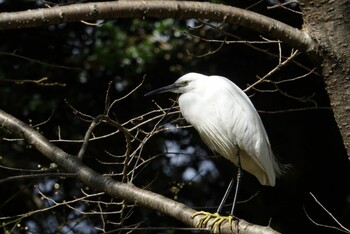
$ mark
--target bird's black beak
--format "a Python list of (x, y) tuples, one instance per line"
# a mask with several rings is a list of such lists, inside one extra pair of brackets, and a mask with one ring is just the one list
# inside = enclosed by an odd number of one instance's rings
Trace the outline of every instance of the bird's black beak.
[(155, 94), (167, 92), (171, 92), (178, 88), (178, 87), (175, 83), (164, 87), (159, 88), (148, 93), (143, 96), (150, 96)]

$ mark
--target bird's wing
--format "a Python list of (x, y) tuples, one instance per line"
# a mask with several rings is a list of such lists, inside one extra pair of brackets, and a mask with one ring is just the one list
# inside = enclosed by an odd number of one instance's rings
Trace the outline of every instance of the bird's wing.
[(252, 171), (258, 168), (265, 172), (270, 184), (274, 184), (275, 176), (275, 168), (276, 164), (265, 129), (258, 113), (247, 95), (237, 86), (233, 83), (227, 80), (227, 85), (225, 85), (226, 89), (220, 91), (220, 93), (217, 93), (215, 98), (217, 115), (219, 116), (221, 124), (221, 128), (226, 130), (226, 134), (224, 135), (230, 136), (230, 140), (235, 144), (249, 156), (251, 160), (250, 164), (254, 163), (257, 165), (247, 165), (252, 167)]

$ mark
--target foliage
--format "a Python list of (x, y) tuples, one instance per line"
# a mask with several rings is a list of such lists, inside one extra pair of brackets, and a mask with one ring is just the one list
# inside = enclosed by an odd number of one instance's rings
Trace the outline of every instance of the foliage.
[[(33, 29), (0, 32), (0, 89), (1, 95), (0, 104), (2, 109), (29, 123), (67, 152), (78, 154), (84, 136), (93, 119), (104, 112), (113, 101), (125, 96), (145, 79), (143, 85), (129, 96), (113, 105), (109, 114), (112, 119), (131, 128), (144, 121), (140, 116), (158, 108), (150, 98), (142, 96), (148, 91), (172, 82), (180, 75), (190, 71), (227, 76), (244, 89), (277, 66), (280, 59), (286, 60), (293, 49), (239, 27), (201, 20), (155, 19), (127, 19), (107, 22), (97, 22), (97, 26), (90, 26), (83, 23), (65, 24)], [(348, 222), (349, 204), (346, 199), (349, 194), (349, 169), (333, 117), (322, 81), (306, 56), (299, 56), (248, 92), (256, 106), (260, 110), (274, 150), (284, 163), (293, 164), (292, 169), (278, 181), (275, 188), (263, 188), (249, 174), (244, 174), (240, 199), (245, 200), (237, 206), (237, 216), (258, 224), (267, 225), (271, 220), (271, 226), (284, 233), (296, 233), (302, 227), (307, 232), (329, 233), (329, 229), (317, 226), (310, 221), (303, 209), (312, 217), (322, 223), (330, 223), (328, 217), (310, 197), (310, 191), (344, 223)], [(62, 170), (40, 155), (23, 141), (14, 139), (11, 133), (1, 129), (2, 142), (0, 146), (2, 186), (0, 213), (2, 220), (2, 230), (9, 233), (96, 233), (104, 231), (124, 231), (135, 228), (165, 227), (160, 233), (170, 227), (183, 227), (180, 223), (163, 216), (159, 213), (99, 194), (76, 181), (72, 175), (64, 175)], [(176, 128), (177, 124), (185, 127), (186, 123), (176, 113), (163, 119), (160, 124), (163, 128), (148, 140), (136, 156), (147, 162), (135, 171), (135, 175), (128, 177), (137, 185), (178, 200), (192, 207), (214, 211), (228, 183), (235, 171), (233, 166), (207, 149), (192, 128)], [(91, 141), (84, 157), (84, 162), (98, 172), (110, 175), (119, 180), (123, 180), (124, 158), (117, 157), (125, 153), (125, 138), (121, 133), (97, 140)], [(265, 3), (259, 3), (253, 10), (285, 21), (297, 27), (301, 26), (302, 17), (283, 8), (267, 10)], [(11, 11), (45, 6), (43, 1), (0, 1), (0, 8)], [(94, 136), (102, 136), (116, 131), (115, 127), (103, 122), (94, 131)], [(159, 106), (165, 109), (173, 104), (174, 96), (162, 95), (153, 98)], [(140, 139), (152, 130), (157, 121), (151, 121), (144, 124), (136, 130)], [(19, 178), (9, 182), (4, 179), (17, 175), (40, 175), (26, 178)], [(133, 171), (140, 162), (132, 161), (127, 172)], [(239, 5), (246, 8), (255, 1), (245, 1)], [(134, 140), (131, 145), (135, 150), (140, 144)], [(233, 4), (232, 0), (215, 2)], [(57, 1), (52, 3), (67, 3), (72, 1)]]

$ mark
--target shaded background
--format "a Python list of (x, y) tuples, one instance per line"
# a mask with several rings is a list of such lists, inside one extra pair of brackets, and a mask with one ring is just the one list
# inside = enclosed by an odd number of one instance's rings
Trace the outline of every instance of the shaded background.
[[(95, 116), (103, 113), (108, 82), (112, 81), (111, 100), (121, 97), (138, 85), (145, 75), (146, 79), (141, 88), (117, 105), (113, 111), (115, 118), (121, 122), (155, 109), (152, 99), (166, 108), (176, 96), (165, 94), (145, 99), (144, 94), (153, 89), (169, 84), (185, 73), (193, 71), (208, 74), (216, 74), (228, 77), (243, 89), (256, 81), (256, 75), (263, 76), (277, 65), (279, 58), (268, 54), (278, 54), (277, 43), (255, 45), (261, 50), (253, 49), (243, 43), (218, 43), (202, 40), (189, 34), (208, 39), (224, 39), (261, 40), (260, 35), (240, 27), (209, 22), (210, 25), (194, 20), (178, 20), (126, 19), (106, 22), (101, 21), (97, 28), (80, 23), (64, 24), (32, 29), (0, 31), (0, 101), (1, 109), (28, 123), (36, 124), (46, 122), (37, 129), (50, 139), (57, 139), (58, 131), (64, 139), (82, 139), (89, 124), (76, 117), (67, 102), (83, 113)], [(280, 92), (268, 92), (276, 87), (272, 84), (262, 84), (248, 93), (259, 112), (267, 130), (273, 150), (283, 163), (291, 164), (289, 171), (278, 180), (275, 188), (261, 186), (256, 179), (247, 173), (244, 174), (236, 212), (237, 216), (253, 223), (270, 226), (283, 233), (336, 233), (336, 230), (318, 226), (310, 220), (331, 226), (337, 225), (320, 207), (311, 196), (310, 191), (345, 226), (350, 227), (349, 162), (324, 89), (322, 78), (316, 72), (304, 78), (279, 84)], [(147, 158), (157, 154), (162, 154), (142, 169), (134, 181), (136, 185), (175, 199), (199, 210), (215, 211), (235, 170), (234, 166), (222, 158), (214, 155), (203, 143), (193, 129), (178, 129), (164, 132), (153, 137), (145, 146), (142, 157)], [(40, 199), (36, 186), (47, 196), (59, 202), (70, 200), (81, 195), (81, 188), (88, 189), (72, 178), (43, 176), (38, 178), (15, 180), (9, 183), (1, 183), (0, 204), (0, 217), (13, 216), (53, 205), (49, 201)], [(82, 214), (63, 206), (23, 218), (2, 219), (2, 231), (14, 233), (100, 233), (103, 222), (99, 215)], [(0, 173), (2, 179), (15, 175), (38, 174), (38, 170), (50, 168), (50, 162), (20, 141), (9, 141), (3, 138), (14, 137), (9, 133), (1, 129), (2, 140), (0, 146)], [(145, 233), (176, 233), (176, 229), (167, 231), (167, 227), (184, 227), (180, 223), (155, 211), (142, 207), (135, 207), (131, 216), (120, 225), (120, 215), (105, 215), (105, 231), (125, 233), (121, 229), (139, 223)], [(107, 151), (116, 154), (124, 152), (125, 142), (122, 136), (90, 143), (84, 162), (102, 174), (120, 170), (100, 162), (109, 158)], [(254, 1), (216, 1), (256, 11), (300, 28), (302, 23), (301, 16), (285, 9), (266, 9), (273, 1), (260, 2)], [(0, 4), (0, 12), (45, 7), (44, 1), (24, 1), (2, 0)], [(308, 70), (293, 62), (271, 77), (274, 82), (290, 79), (306, 74)], [(56, 144), (69, 153), (76, 154), (81, 144), (60, 142)], [(75, 208), (84, 211), (98, 210), (95, 203), (75, 203)], [(312, 70), (313, 64), (304, 56), (300, 54), (295, 61)], [(45, 85), (25, 81), (44, 78), (48, 78)], [(282, 44), (283, 56), (290, 56), (291, 49)], [(105, 211), (120, 210), (119, 205), (104, 206)], [(46, 4), (67, 4), (75, 1), (51, 1)], [(106, 125), (97, 129), (100, 134), (109, 131)], [(100, 196), (99, 201), (106, 201), (111, 198)], [(146, 229), (150, 227), (166, 227), (163, 229)], [(144, 127), (149, 130), (155, 122)], [(166, 120), (170, 122), (176, 117), (170, 117)], [(299, 10), (295, 4), (292, 10)]]

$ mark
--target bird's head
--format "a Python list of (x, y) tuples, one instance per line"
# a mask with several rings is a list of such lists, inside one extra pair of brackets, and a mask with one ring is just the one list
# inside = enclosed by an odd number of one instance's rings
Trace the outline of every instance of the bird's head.
[(172, 84), (164, 87), (159, 88), (148, 93), (144, 96), (149, 96), (154, 94), (167, 92), (180, 93), (180, 94), (184, 93), (189, 92), (196, 88), (199, 79), (202, 79), (207, 76), (197, 73), (187, 73), (181, 77)]

